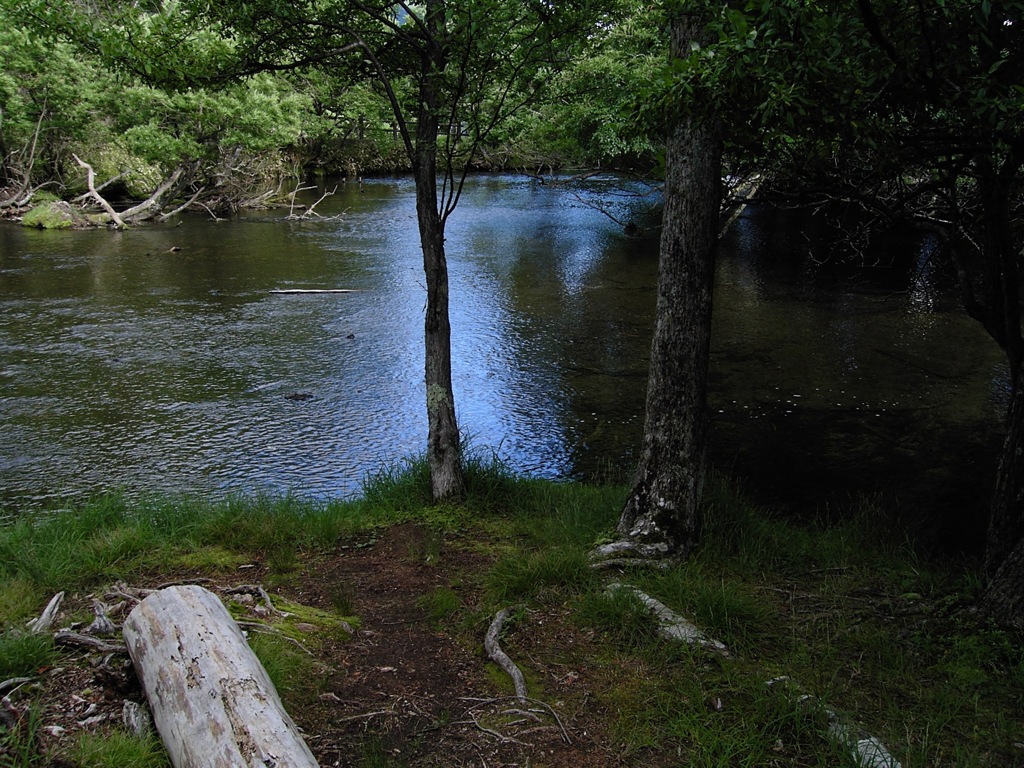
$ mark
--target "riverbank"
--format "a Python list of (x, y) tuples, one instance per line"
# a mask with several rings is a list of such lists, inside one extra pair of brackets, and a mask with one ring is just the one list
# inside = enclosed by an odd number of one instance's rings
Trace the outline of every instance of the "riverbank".
[[(726, 483), (715, 481), (707, 499), (708, 524), (703, 545), (692, 560), (663, 573), (606, 574), (589, 569), (585, 553), (613, 528), (625, 489), (517, 479), (495, 466), (472, 467), (470, 497), (464, 507), (431, 507), (423, 469), (417, 465), (375, 478), (354, 501), (313, 504), (293, 499), (241, 498), (225, 502), (100, 500), (47, 515), (8, 520), (0, 530), (0, 612), (6, 628), (0, 643), (0, 679), (31, 678), (8, 686), (1, 742), (11, 765), (157, 766), (165, 760), (156, 740), (138, 741), (120, 724), (124, 701), (144, 701), (125, 656), (93, 651), (20, 630), (59, 590), (67, 593), (54, 627), (87, 628), (99, 599), (117, 624), (143, 591), (168, 583), (199, 582), (221, 596), (241, 622), (322, 766), (489, 765), (850, 765), (849, 747), (829, 734), (828, 710), (882, 741), (904, 766), (1013, 766), (1023, 761), (1024, 654), (1019, 639), (993, 629), (974, 609), (978, 581), (970, 567), (923, 562), (870, 504), (851, 509), (841, 522), (792, 524), (752, 505)], [(628, 580), (728, 646), (728, 657), (663, 640), (649, 612), (627, 592), (606, 592), (611, 579)], [(512, 607), (500, 642), (525, 675), (532, 706), (512, 706), (512, 682), (481, 650), (495, 611)]]

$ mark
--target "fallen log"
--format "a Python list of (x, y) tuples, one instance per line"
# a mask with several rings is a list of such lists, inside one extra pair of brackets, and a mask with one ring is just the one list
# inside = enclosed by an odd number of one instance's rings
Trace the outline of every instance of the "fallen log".
[(316, 768), (317, 762), (282, 705), (272, 682), (247, 644), (241, 630), (215, 594), (197, 585), (172, 586), (149, 595), (130, 612), (122, 630), (135, 668), (152, 711), (154, 722), (175, 768), (267, 768)]

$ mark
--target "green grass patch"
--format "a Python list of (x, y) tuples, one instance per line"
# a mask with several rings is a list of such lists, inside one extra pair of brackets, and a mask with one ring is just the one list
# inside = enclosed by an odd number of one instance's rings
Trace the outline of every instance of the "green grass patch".
[(0, 581), (0, 624), (7, 622), (14, 624), (19, 624), (37, 614), (38, 605), (44, 596), (43, 590), (27, 578), (14, 578), (6, 581)]
[(456, 592), (447, 587), (439, 587), (417, 599), (417, 604), (424, 610), (431, 625), (435, 627), (440, 627), (462, 610), (463, 606), (462, 600)]
[(641, 602), (632, 590), (625, 589), (617, 589), (613, 591), (585, 592), (576, 602), (574, 615), (577, 623), (597, 630), (618, 644), (633, 649), (648, 647), (657, 642), (657, 623), (653, 615)]
[(585, 552), (577, 549), (553, 548), (503, 557), (493, 566), (485, 578), (488, 595), (494, 603), (504, 605), (528, 599), (540, 600), (553, 593), (563, 596), (593, 588), (599, 583), (599, 578), (591, 568)]
[(158, 738), (154, 736), (140, 739), (124, 731), (114, 731), (107, 734), (83, 734), (69, 756), (73, 763), (80, 768), (168, 768), (170, 764), (169, 758)]
[(171, 562), (190, 570), (213, 572), (233, 571), (248, 561), (247, 557), (243, 554), (229, 550), (219, 545), (204, 545), (193, 551), (183, 552), (173, 558)]
[(31, 677), (39, 674), (40, 670), (52, 665), (58, 656), (51, 634), (35, 634), (19, 630), (9, 629), (0, 633), (0, 680), (16, 677)]
[(317, 665), (311, 656), (286, 638), (270, 632), (250, 631), (248, 639), (248, 643), (266, 671), (286, 706), (290, 703), (309, 703), (320, 692), (324, 675), (317, 670)]

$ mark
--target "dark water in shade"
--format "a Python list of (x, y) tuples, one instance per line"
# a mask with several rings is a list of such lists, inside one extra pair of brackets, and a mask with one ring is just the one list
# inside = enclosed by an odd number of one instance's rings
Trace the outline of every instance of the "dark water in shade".
[[(288, 221), (285, 211), (259, 212), (219, 224), (204, 218), (125, 232), (42, 232), (0, 225), (0, 499), (6, 506), (98, 491), (214, 493), (267, 491), (336, 498), (356, 493), (366, 474), (424, 449), (422, 350), (423, 278), (410, 180), (380, 179), (345, 187), (315, 209), (338, 220)], [(933, 244), (913, 236), (869, 257), (869, 266), (840, 267), (808, 249), (805, 229), (753, 210), (724, 238), (717, 277), (711, 387), (714, 460), (744, 478), (763, 499), (813, 507), (863, 491), (878, 491), (935, 519), (951, 517), (976, 522), (991, 477), (1006, 386), (1003, 357), (977, 324), (965, 317), (927, 258)], [(520, 472), (552, 478), (627, 477), (639, 444), (656, 278), (656, 238), (629, 238), (594, 203), (621, 219), (651, 202), (623, 196), (611, 180), (555, 186), (507, 176), (472, 179), (449, 226), (455, 392), (461, 427), (478, 449), (494, 450)], [(349, 294), (271, 295), (284, 288), (348, 288)]]

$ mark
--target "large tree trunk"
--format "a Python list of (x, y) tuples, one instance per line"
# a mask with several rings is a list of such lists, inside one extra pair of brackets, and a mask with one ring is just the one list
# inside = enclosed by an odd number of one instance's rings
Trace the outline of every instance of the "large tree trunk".
[(131, 611), (122, 630), (134, 665), (150, 705), (154, 720), (174, 768), (207, 768), (218, 765), (227, 768), (316, 768), (317, 762), (284, 709), (267, 674), (247, 644), (240, 629), (216, 595), (200, 587), (192, 585), (166, 588), (149, 596)]
[(456, 419), (451, 369), (451, 330), (449, 314), (449, 287), (444, 238), (444, 220), (438, 206), (436, 165), (439, 104), (438, 80), (445, 67), (444, 51), (437, 42), (443, 34), (445, 6), (443, 0), (431, 0), (427, 5), (427, 24), (432, 36), (426, 44), (420, 86), (420, 110), (417, 123), (415, 156), (413, 162), (416, 190), (417, 215), (424, 262), (427, 296), (425, 315), (425, 374), (428, 429), (427, 459), (430, 470), (432, 494), (435, 501), (458, 499), (464, 494), (465, 486), (462, 470), (460, 437)]
[[(703, 483), (706, 435), (706, 377), (709, 357), (714, 264), (721, 197), (721, 138), (716, 119), (695, 113), (681, 120), (668, 137), (666, 158), (665, 203), (660, 250), (659, 287), (646, 402), (646, 416), (638, 475), (622, 513), (617, 529), (630, 550), (641, 557), (657, 557), (685, 553), (696, 541), (699, 530), (699, 504)], [(691, 43), (703, 39), (706, 19), (700, 14), (679, 16), (672, 22), (672, 56), (687, 56)], [(623, 553), (626, 547), (613, 545), (599, 555)]]

